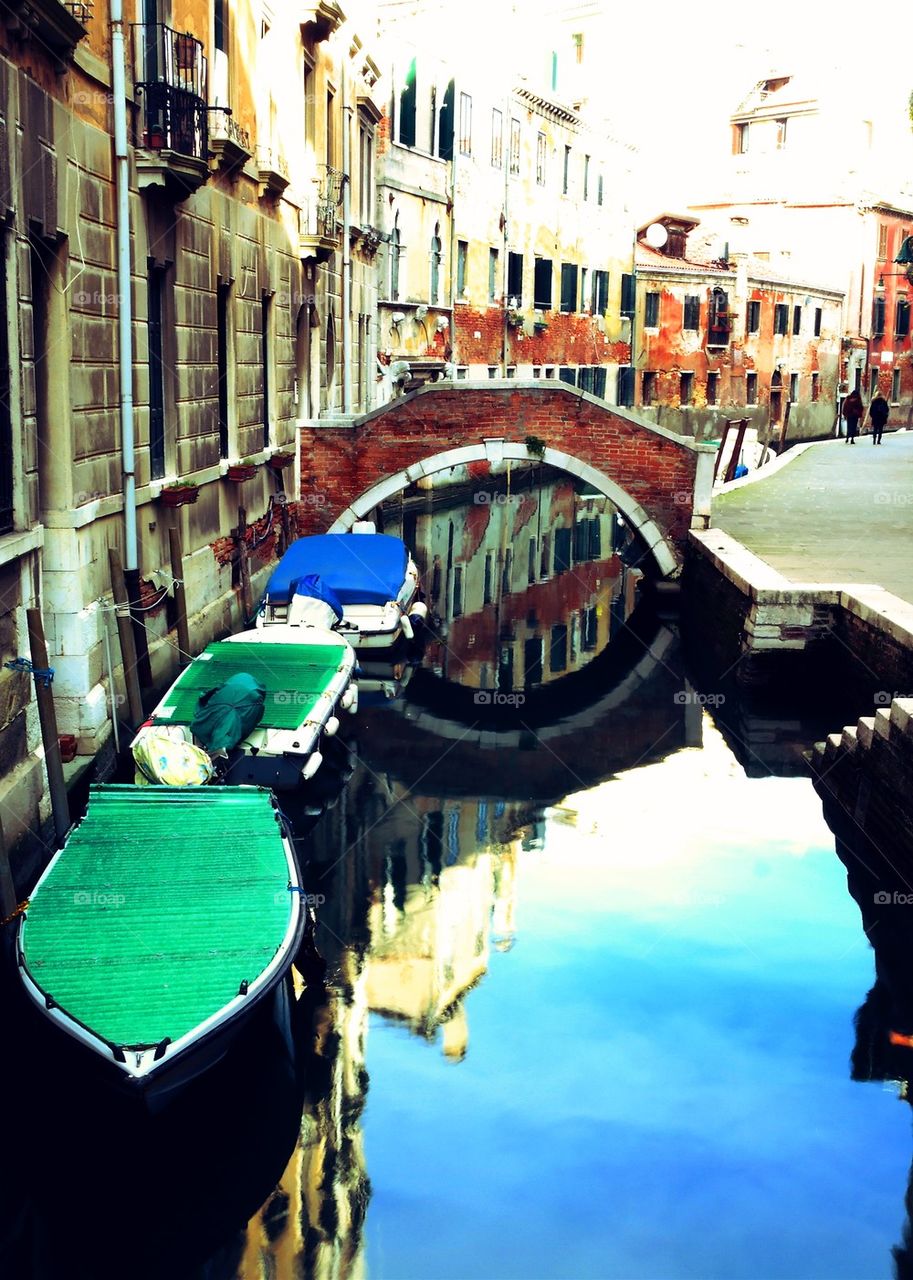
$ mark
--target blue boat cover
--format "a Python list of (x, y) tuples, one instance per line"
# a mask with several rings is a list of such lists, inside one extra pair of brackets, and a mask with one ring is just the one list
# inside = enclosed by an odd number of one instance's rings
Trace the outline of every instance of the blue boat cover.
[(397, 597), (405, 580), (409, 553), (402, 539), (383, 534), (325, 534), (300, 538), (289, 547), (271, 576), (266, 596), (272, 604), (288, 603), (300, 579), (309, 576), (318, 576), (323, 586), (333, 591), (342, 605), (383, 605)]
[(343, 606), (336, 593), (329, 587), (316, 575), (309, 575), (297, 581), (293, 594), (318, 600), (328, 605), (334, 612), (338, 621), (343, 621)]

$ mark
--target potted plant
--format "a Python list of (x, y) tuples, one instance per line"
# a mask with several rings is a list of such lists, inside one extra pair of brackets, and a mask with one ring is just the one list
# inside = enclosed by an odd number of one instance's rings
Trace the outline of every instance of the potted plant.
[(521, 311), (510, 307), (506, 312), (506, 322), (509, 327), (514, 328), (518, 328), (522, 326), (524, 322), (524, 317)]
[(257, 469), (257, 465), (253, 462), (249, 460), (241, 460), (240, 462), (229, 464), (226, 474), (228, 479), (235, 482), (242, 482), (251, 479), (256, 475)]
[(268, 460), (268, 465), (272, 470), (280, 471), (293, 463), (295, 459), (295, 455), (293, 451), (277, 451), (272, 454)]
[(159, 496), (163, 506), (173, 508), (196, 502), (199, 494), (199, 485), (189, 482), (175, 482), (164, 487), (161, 491)]

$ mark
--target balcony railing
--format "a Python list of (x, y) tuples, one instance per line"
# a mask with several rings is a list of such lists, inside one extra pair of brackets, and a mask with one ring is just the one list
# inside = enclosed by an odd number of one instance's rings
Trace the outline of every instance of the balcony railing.
[(325, 164), (317, 195), (317, 218), (321, 233), (327, 236), (336, 236), (337, 209), (342, 202), (344, 173)]
[(167, 150), (205, 162), (208, 156), (207, 65), (201, 42), (188, 34), (177, 32), (164, 24), (136, 24), (134, 28), (136, 57), (136, 81), (143, 100), (143, 124), (141, 145), (150, 150), (159, 151)]

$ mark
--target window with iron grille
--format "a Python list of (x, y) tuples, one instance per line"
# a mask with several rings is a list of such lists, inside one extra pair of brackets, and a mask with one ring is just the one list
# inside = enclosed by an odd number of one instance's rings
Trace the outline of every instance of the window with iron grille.
[(497, 109), (492, 109), (491, 166), (500, 169), (503, 163), (503, 116), (501, 111)]
[(689, 295), (684, 298), (682, 330), (693, 331), (698, 330), (700, 326), (700, 297), (695, 295)]
[(592, 273), (592, 311), (594, 315), (604, 315), (608, 307), (608, 297), (609, 273), (604, 270), (594, 269)]
[(693, 372), (684, 372), (680, 374), (680, 405), (684, 406), (692, 404), (693, 396)]
[(895, 368), (892, 373), (891, 398), (892, 403), (899, 403), (901, 396), (901, 375), (900, 370)]
[(800, 334), (801, 328), (802, 309), (800, 305), (795, 305), (793, 308), (793, 317), (792, 332), (794, 336)]
[(761, 306), (760, 301), (749, 301), (747, 305), (746, 324), (746, 331), (750, 334), (757, 334), (760, 329), (760, 318)]
[(631, 366), (619, 366), (616, 377), (616, 404), (622, 407), (632, 407), (634, 403), (635, 385), (635, 369)]
[(882, 337), (885, 331), (886, 309), (885, 297), (881, 296), (877, 296), (874, 301), (873, 307), (872, 330), (872, 337)]
[(719, 372), (708, 372), (707, 376), (706, 391), (707, 405), (716, 405), (718, 401)]
[(523, 283), (523, 254), (509, 251), (507, 267), (507, 288), (508, 298), (513, 300), (512, 305), (522, 307)]
[(642, 405), (649, 406), (653, 404), (655, 400), (657, 375), (655, 371), (644, 371), (642, 375)]
[(539, 310), (550, 310), (552, 306), (552, 287), (553, 265), (552, 260), (543, 258), (536, 258), (534, 268), (534, 307)]
[(460, 92), (459, 138), (459, 149), (462, 154), (469, 156), (472, 152), (472, 97), (464, 92)]
[(906, 298), (901, 298), (896, 302), (895, 321), (895, 336), (901, 337), (909, 335), (910, 321), (910, 305)]
[(708, 346), (728, 345), (730, 330), (730, 318), (728, 304), (728, 294), (722, 289), (716, 286), (711, 293), (708, 315), (708, 323), (707, 342)]
[(886, 224), (881, 224), (878, 228), (878, 248), (877, 255), (879, 260), (884, 260), (887, 256), (888, 234), (888, 228)]
[(877, 393), (879, 382), (879, 366), (875, 365), (870, 367), (869, 380), (869, 395), (873, 396)]
[(660, 296), (659, 292), (647, 292), (645, 302), (645, 317), (644, 324), (646, 328), (657, 328), (659, 324), (659, 318)]
[(577, 311), (578, 285), (578, 267), (574, 264), (561, 263), (561, 292), (560, 309), (562, 313), (571, 313)]
[(510, 150), (510, 171), (511, 175), (518, 175), (520, 171), (521, 139), (521, 132), (520, 121), (512, 118), (511, 123)]
[(757, 373), (748, 373), (746, 376), (746, 404), (751, 405), (757, 404)]
[(543, 132), (539, 132), (537, 136), (536, 171), (536, 179), (537, 185), (544, 186), (546, 181), (546, 136)]
[(786, 335), (788, 330), (788, 308), (786, 304), (775, 304), (775, 323), (774, 328), (775, 334), (782, 335)]
[(821, 335), (823, 311), (821, 307), (816, 307), (814, 315), (814, 334), (816, 337)]
[(498, 294), (497, 284), (499, 252), (496, 248), (491, 248), (489, 252), (489, 275), (488, 294), (489, 302), (494, 302)]
[(799, 373), (792, 373), (790, 376), (790, 401), (793, 403), (798, 403), (799, 397)]

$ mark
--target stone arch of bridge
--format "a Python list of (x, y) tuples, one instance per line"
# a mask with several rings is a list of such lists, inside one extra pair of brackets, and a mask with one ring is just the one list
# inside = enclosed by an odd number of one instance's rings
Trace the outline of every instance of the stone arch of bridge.
[(348, 532), (357, 521), (364, 520), (381, 503), (423, 477), (432, 475), (455, 466), (482, 461), (516, 461), (547, 464), (582, 480), (608, 497), (649, 550), (659, 574), (666, 577), (676, 573), (679, 567), (673, 545), (658, 525), (635, 499), (605, 473), (571, 454), (548, 446), (533, 454), (526, 444), (499, 440), (485, 441), (439, 452), (404, 469), (388, 474), (366, 490), (345, 509), (328, 530), (334, 533)]

